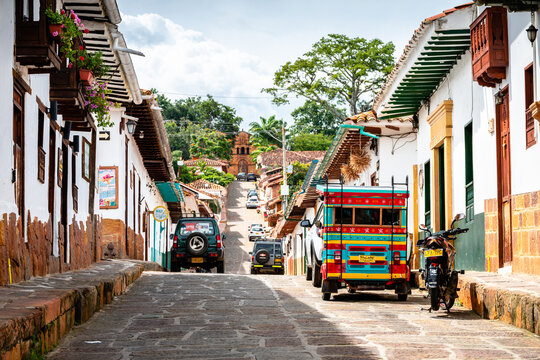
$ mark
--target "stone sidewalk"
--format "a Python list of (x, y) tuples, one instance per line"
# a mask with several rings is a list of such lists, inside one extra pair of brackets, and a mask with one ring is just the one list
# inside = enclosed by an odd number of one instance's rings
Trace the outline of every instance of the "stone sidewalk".
[(474, 311), (483, 318), (492, 320), (496, 319), (540, 335), (540, 277), (536, 276), (517, 274), (502, 274), (483, 272), (471, 272), (459, 276), (459, 299), (462, 305)]
[(94, 264), (86, 269), (41, 277), (34, 278), (28, 281), (6, 286), (0, 288), (0, 359), (39, 358), (57, 345), (62, 337), (66, 335), (74, 325), (84, 323), (96, 312), (112, 301), (114, 297), (123, 293), (141, 274), (145, 270), (159, 270), (159, 265), (137, 261), (109, 260)]

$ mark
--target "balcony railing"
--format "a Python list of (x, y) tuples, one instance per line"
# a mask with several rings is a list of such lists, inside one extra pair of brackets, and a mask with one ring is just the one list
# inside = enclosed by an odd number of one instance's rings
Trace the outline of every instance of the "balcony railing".
[(478, 82), (481, 86), (493, 87), (506, 77), (506, 68), (508, 65), (508, 43), (507, 12), (505, 8), (501, 7), (493, 7), (485, 9), (482, 13), (470, 26), (471, 32), (471, 47), (473, 79)]
[[(54, 40), (49, 31), (48, 25), (45, 14), (45, 9), (50, 8), (55, 8), (56, 0), (21, 0), (15, 2), (16, 6), (16, 37), (15, 41), (16, 45), (15, 51), (16, 57), (16, 61), (25, 66), (33, 66), (30, 72), (36, 73), (49, 72), (53, 69), (60, 69), (61, 65), (61, 60), (58, 54), (59, 45)], [(33, 12), (34, 6), (34, 1), (39, 1), (39, 16), (35, 16)]]
[[(78, 68), (72, 63), (72, 67), (66, 66), (67, 62), (64, 60), (60, 70), (52, 72), (50, 78), (50, 99), (58, 102), (58, 113), (61, 114), (64, 120), (72, 122), (72, 130), (83, 131), (87, 131), (94, 127), (93, 119), (85, 105), (84, 88), (79, 76)], [(73, 45), (77, 47), (82, 43), (82, 39), (76, 39)]]

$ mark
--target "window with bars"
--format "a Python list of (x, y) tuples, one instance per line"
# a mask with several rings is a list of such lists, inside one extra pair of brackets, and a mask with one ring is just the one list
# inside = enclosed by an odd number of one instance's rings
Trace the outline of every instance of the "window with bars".
[(465, 152), (465, 172), (466, 214), (466, 222), (471, 222), (474, 218), (474, 192), (473, 169), (473, 134), (472, 123), (470, 123), (464, 128)]

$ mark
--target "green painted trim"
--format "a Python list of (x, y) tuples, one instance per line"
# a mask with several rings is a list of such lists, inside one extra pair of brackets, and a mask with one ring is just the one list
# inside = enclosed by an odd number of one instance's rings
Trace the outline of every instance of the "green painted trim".
[(447, 30), (435, 30), (436, 35), (437, 34), (452, 35), (461, 35), (461, 34), (465, 35), (469, 35), (469, 39), (470, 37), (470, 30), (468, 29), (449, 29)]
[(455, 269), (460, 270), (485, 271), (485, 213), (478, 213), (480, 214), (475, 214), (473, 220), (467, 223), (466, 223), (464, 219), (459, 221), (456, 225), (458, 227), (465, 227), (469, 228), (469, 232), (458, 235), (454, 243), (456, 250)]

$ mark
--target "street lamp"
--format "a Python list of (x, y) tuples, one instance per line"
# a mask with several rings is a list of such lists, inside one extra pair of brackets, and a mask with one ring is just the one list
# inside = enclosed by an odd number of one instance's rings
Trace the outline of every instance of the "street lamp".
[(527, 36), (532, 45), (533, 45), (537, 35), (538, 30), (535, 26), (531, 24), (526, 30), (527, 34)]
[(130, 119), (129, 121), (128, 119), (126, 126), (127, 126), (127, 130), (130, 135), (133, 135), (135, 131), (135, 126), (136, 128), (137, 122), (134, 120)]
[(130, 135), (133, 135), (135, 132), (135, 128), (137, 124), (138, 118), (125, 114), (124, 115), (123, 113), (122, 118), (128, 120), (126, 124), (127, 130)]

